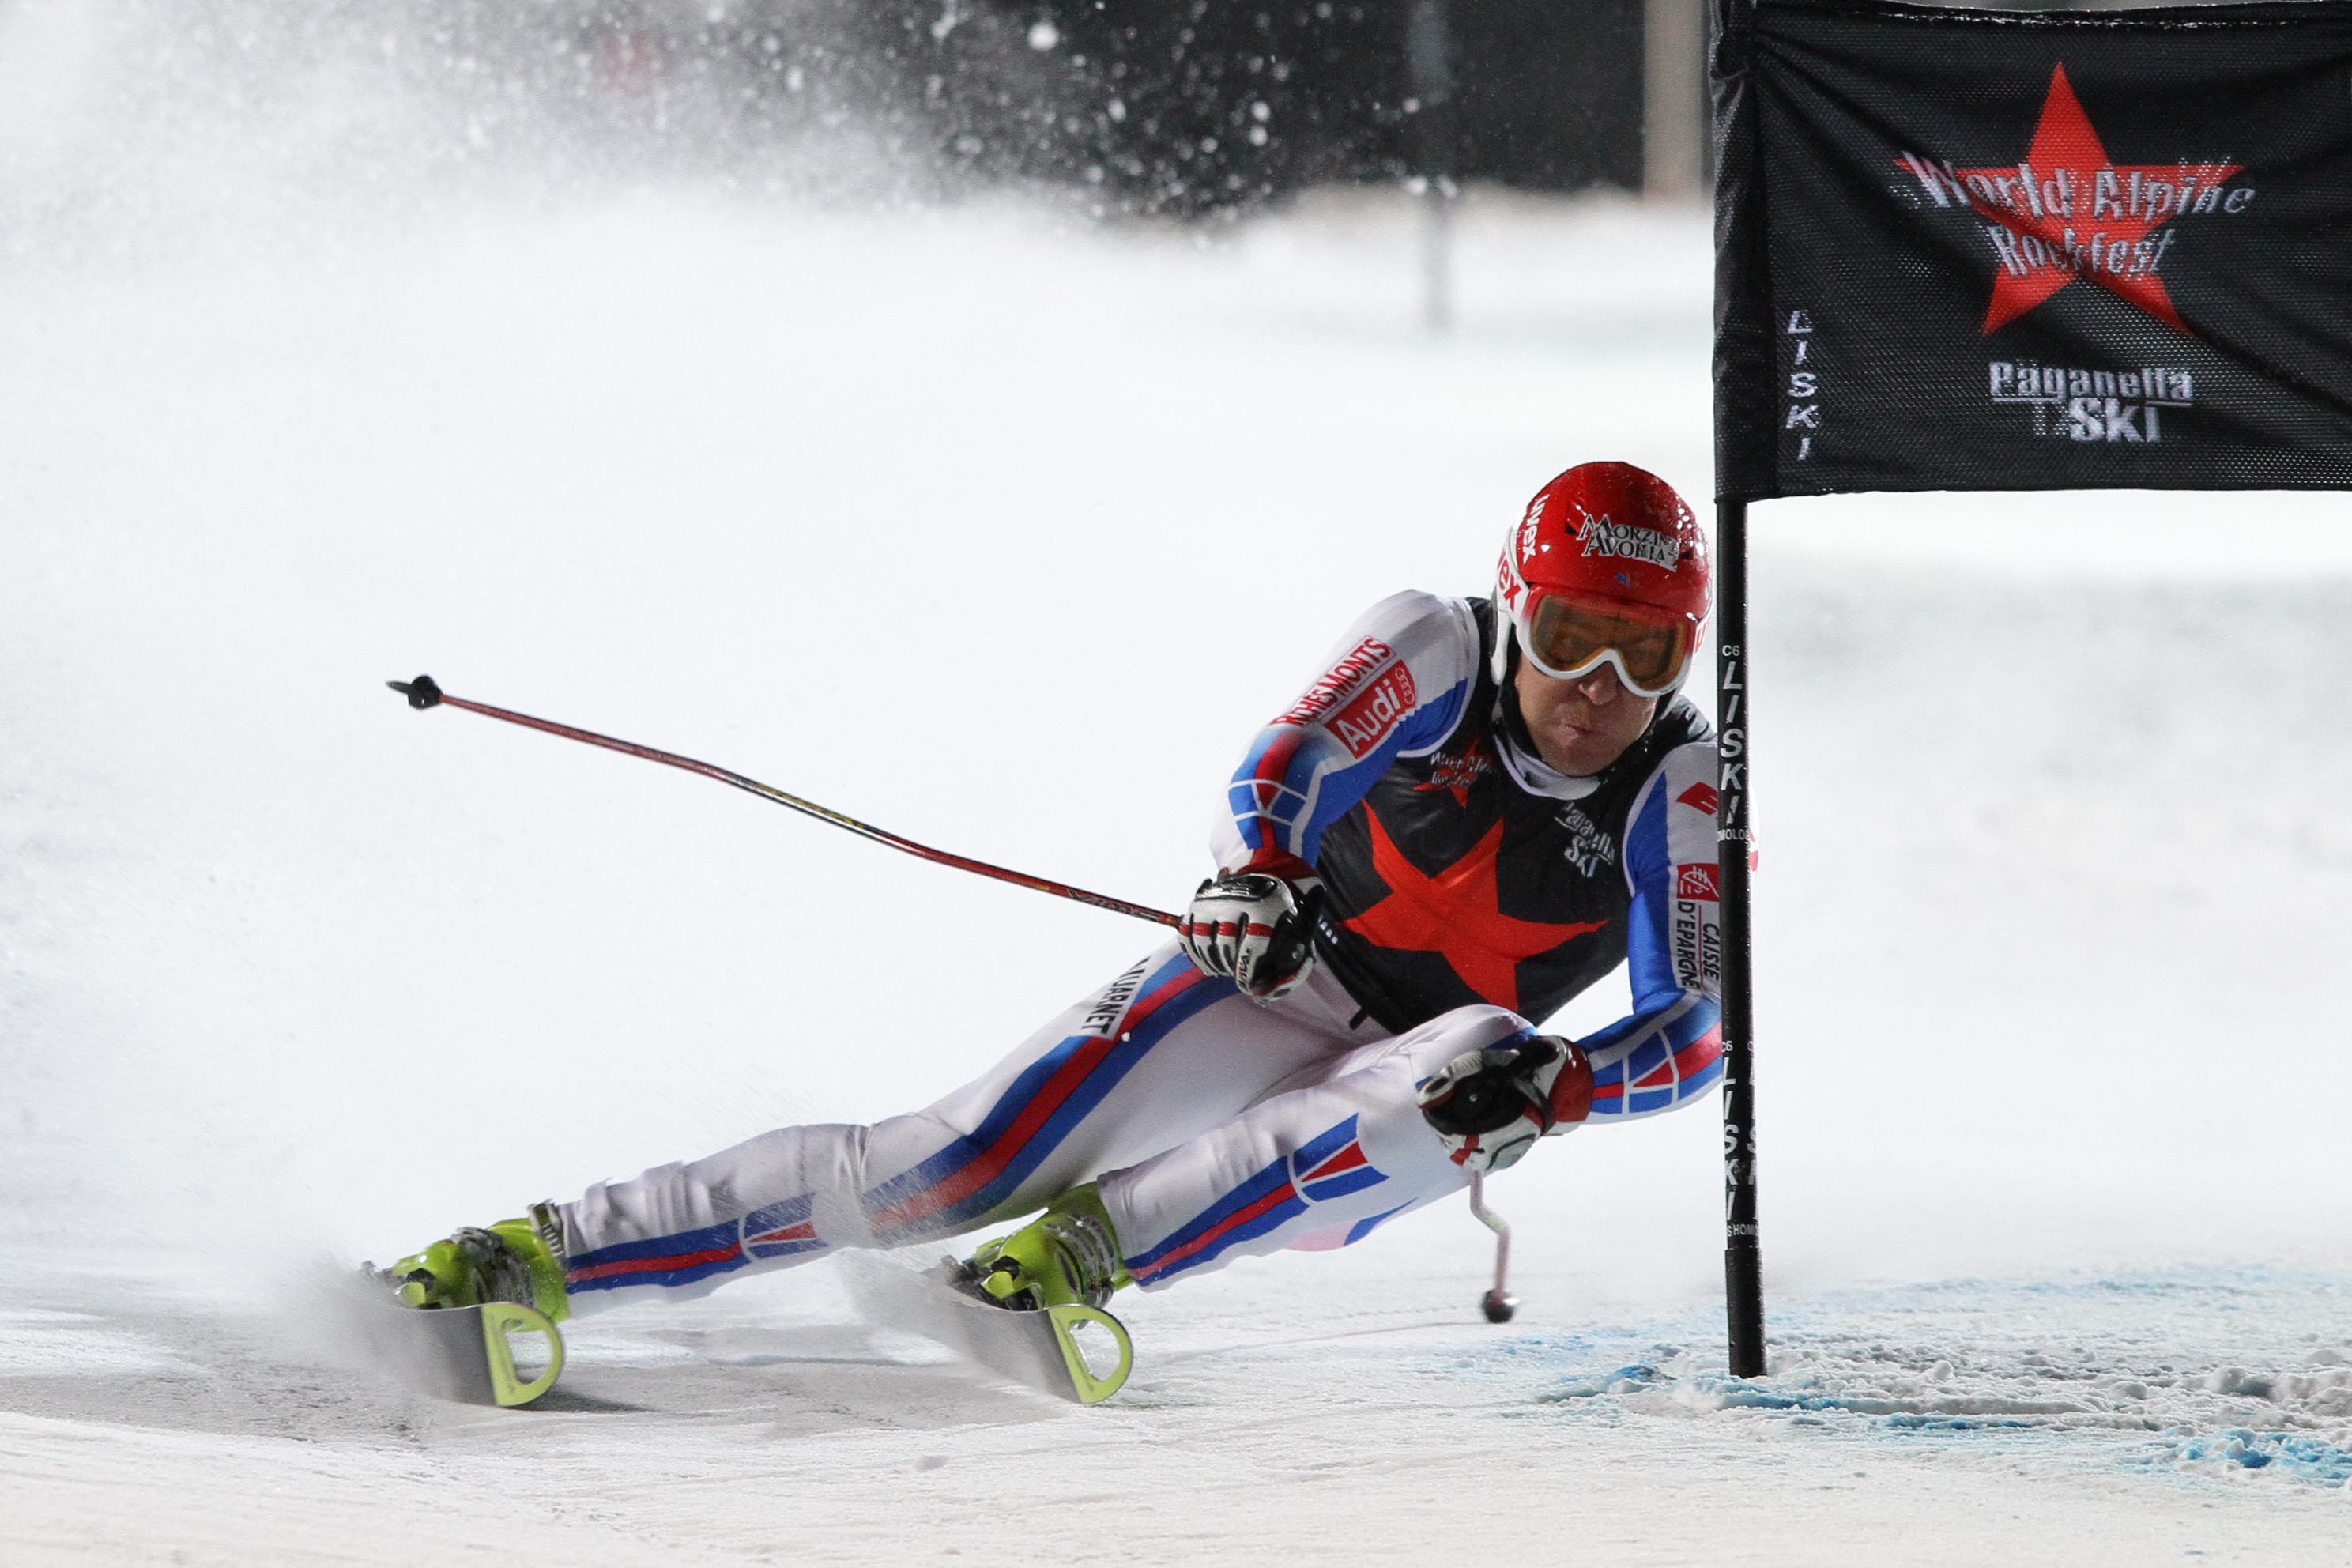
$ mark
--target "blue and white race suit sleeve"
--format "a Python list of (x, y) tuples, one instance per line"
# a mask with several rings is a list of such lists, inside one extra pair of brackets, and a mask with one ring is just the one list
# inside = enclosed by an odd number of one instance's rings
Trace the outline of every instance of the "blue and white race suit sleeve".
[(1634, 1011), (1580, 1042), (1594, 1068), (1592, 1119), (1621, 1120), (1672, 1109), (1713, 1088), (1721, 1073), (1720, 981), (1720, 910), (1717, 877), (1716, 746), (1711, 740), (1688, 742), (1669, 752), (1636, 796), (1628, 816), (1623, 867), (1633, 905), (1629, 918), (1627, 963)]
[(1352, 808), (1397, 758), (1435, 752), (1456, 727), (1476, 683), (1480, 634), (1467, 601), (1407, 590), (1379, 602), (1350, 626), (1297, 702), (1261, 729), (1228, 789), (1228, 812), (1212, 839), (1220, 866), (1315, 864), (1323, 832)]

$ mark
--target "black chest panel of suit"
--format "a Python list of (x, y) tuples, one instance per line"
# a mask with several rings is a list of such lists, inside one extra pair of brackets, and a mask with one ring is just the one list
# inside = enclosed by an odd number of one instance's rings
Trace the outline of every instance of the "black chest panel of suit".
[(1606, 975), (1625, 958), (1631, 899), (1623, 864), (1625, 827), (1633, 799), (1667, 751), (1711, 733), (1705, 717), (1678, 696), (1587, 795), (1574, 802), (1528, 793), (1515, 782), (1496, 753), (1496, 725), (1517, 721), (1496, 714), (1497, 686), (1486, 668), (1495, 633), (1492, 605), (1479, 600), (1480, 674), (1462, 720), (1439, 752), (1393, 763), (1362, 800), (1323, 833), (1317, 862), (1327, 897), (1316, 940), (1318, 953), (1367, 1013), (1391, 1031), (1402, 1031), (1460, 1005), (1490, 1002), (1539, 1021)]

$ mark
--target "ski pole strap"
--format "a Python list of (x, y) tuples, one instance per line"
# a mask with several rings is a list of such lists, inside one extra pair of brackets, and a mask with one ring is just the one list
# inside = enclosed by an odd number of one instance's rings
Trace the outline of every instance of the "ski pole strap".
[(1174, 914), (923, 845), (715, 764), (549, 720), (447, 694), (426, 674), (409, 680), (385, 682), (418, 710), (447, 706), (700, 774), (922, 859), (1171, 928), (1180, 924)]

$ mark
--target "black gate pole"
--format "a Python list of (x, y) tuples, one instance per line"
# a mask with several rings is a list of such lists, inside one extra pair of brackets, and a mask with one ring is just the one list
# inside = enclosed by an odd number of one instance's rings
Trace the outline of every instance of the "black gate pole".
[(1761, 1376), (1765, 1370), (1754, 1130), (1753, 1037), (1750, 946), (1750, 836), (1748, 828), (1748, 665), (1747, 621), (1747, 502), (1718, 501), (1717, 580), (1718, 867), (1722, 946), (1720, 976), (1724, 1061), (1723, 1096), (1726, 1205), (1726, 1274), (1730, 1373), (1738, 1377)]

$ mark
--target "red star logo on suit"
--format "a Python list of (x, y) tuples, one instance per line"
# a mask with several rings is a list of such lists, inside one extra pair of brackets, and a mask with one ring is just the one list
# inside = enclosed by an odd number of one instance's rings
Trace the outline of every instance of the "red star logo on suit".
[(1555, 950), (1574, 938), (1602, 929), (1606, 921), (1557, 923), (1520, 920), (1500, 912), (1496, 872), (1505, 825), (1498, 820), (1460, 860), (1433, 876), (1422, 872), (1397, 848), (1376, 813), (1368, 811), (1374, 870), (1391, 892), (1361, 913), (1344, 921), (1346, 928), (1381, 948), (1439, 954), (1475, 994), (1516, 1011), (1518, 1005), (1517, 966), (1520, 961)]

